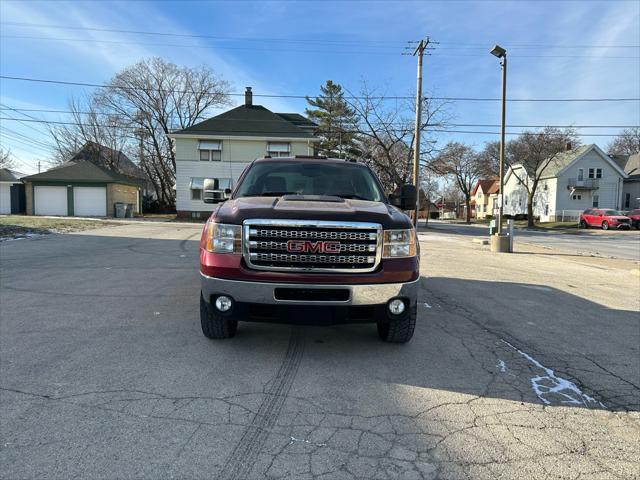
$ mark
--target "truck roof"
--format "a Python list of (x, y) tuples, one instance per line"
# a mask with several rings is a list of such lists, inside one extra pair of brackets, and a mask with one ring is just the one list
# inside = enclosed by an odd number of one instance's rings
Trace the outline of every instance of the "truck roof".
[(314, 161), (325, 163), (331, 163), (335, 164), (338, 163), (342, 164), (347, 163), (358, 163), (354, 160), (346, 159), (330, 158), (323, 156), (301, 155), (297, 155), (289, 157), (270, 157), (268, 156), (260, 158), (254, 160), (254, 163), (272, 162), (276, 163), (287, 162)]

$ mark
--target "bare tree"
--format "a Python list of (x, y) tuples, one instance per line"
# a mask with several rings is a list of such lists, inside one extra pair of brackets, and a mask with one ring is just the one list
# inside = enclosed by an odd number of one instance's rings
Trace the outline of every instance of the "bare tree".
[(69, 107), (71, 118), (70, 124), (52, 125), (49, 129), (54, 145), (54, 155), (51, 163), (59, 164), (69, 160), (84, 146), (96, 148), (108, 147), (101, 152), (106, 160), (108, 167), (118, 170), (119, 163), (122, 157), (118, 153), (130, 149), (131, 137), (131, 130), (126, 121), (116, 115), (105, 111), (97, 105), (92, 97), (81, 97), (69, 99)]
[(211, 109), (228, 104), (229, 85), (209, 68), (204, 66), (197, 68), (181, 67), (160, 58), (151, 58), (126, 68), (115, 75), (105, 87), (86, 99), (70, 101), (74, 125), (55, 128), (52, 132), (56, 147), (56, 161), (65, 161), (86, 142), (93, 142), (127, 154), (132, 158), (138, 157), (140, 166), (151, 180), (160, 205), (165, 208), (173, 208), (175, 204), (175, 185), (176, 162), (173, 142), (168, 136), (171, 130), (187, 128), (204, 119)]
[(436, 174), (449, 177), (454, 181), (462, 195), (466, 206), (466, 222), (470, 224), (471, 214), (471, 196), (473, 188), (480, 176), (478, 155), (471, 146), (458, 142), (449, 142), (441, 152), (430, 162), (429, 167)]
[(16, 163), (14, 159), (10, 150), (6, 150), (0, 147), (0, 168), (10, 169), (14, 168)]
[(640, 153), (640, 128), (636, 127), (625, 129), (607, 146), (607, 153), (611, 155), (631, 155)]
[[(415, 146), (414, 127), (415, 123), (414, 104), (410, 102), (391, 101), (377, 90), (371, 88), (363, 81), (360, 93), (349, 99), (350, 106), (354, 110), (358, 120), (356, 125), (357, 137), (356, 141), (362, 158), (375, 170), (387, 190), (392, 191), (400, 185), (410, 182), (412, 174), (413, 153)], [(425, 97), (423, 101), (422, 113), (420, 156), (422, 165), (427, 164), (427, 159), (433, 154), (434, 146), (429, 128), (443, 125), (448, 118), (446, 102), (435, 102)]]
[(487, 178), (495, 178), (499, 177), (500, 147), (500, 141), (494, 141), (492, 142), (486, 142), (484, 148), (478, 154), (478, 166), (481, 176)]
[(426, 209), (425, 226), (429, 225), (428, 224), (431, 206), (435, 196), (437, 196), (439, 184), (432, 172), (428, 169), (423, 167), (421, 170), (420, 179), (420, 188), (419, 192), (420, 198), (420, 210)]
[[(548, 167), (556, 161), (559, 154), (567, 150), (568, 145), (573, 148), (579, 146), (580, 141), (574, 129), (560, 129), (553, 127), (546, 127), (538, 132), (532, 131), (525, 131), (515, 139), (507, 143), (507, 149), (506, 160), (509, 164), (512, 173), (527, 191), (527, 205), (528, 227), (534, 227), (533, 204), (539, 182)], [(522, 168), (513, 168), (521, 165)]]

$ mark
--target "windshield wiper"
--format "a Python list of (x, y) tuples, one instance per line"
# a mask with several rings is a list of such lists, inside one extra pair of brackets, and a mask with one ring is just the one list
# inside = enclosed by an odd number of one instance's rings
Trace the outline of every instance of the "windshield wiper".
[(359, 200), (372, 201), (368, 198), (367, 198), (354, 194), (333, 194), (330, 196), (334, 196), (347, 199), (357, 199)]

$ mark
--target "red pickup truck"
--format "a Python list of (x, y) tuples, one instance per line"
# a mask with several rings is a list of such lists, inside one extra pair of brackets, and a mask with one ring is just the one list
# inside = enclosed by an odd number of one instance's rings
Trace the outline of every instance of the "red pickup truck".
[(362, 163), (319, 157), (267, 158), (252, 161), (240, 177), (234, 191), (224, 192), (230, 198), (221, 202), (216, 194), (214, 180), (204, 180), (203, 201), (218, 204), (204, 227), (200, 245), (201, 294), (200, 299), (201, 324), (204, 335), (210, 338), (229, 338), (235, 335), (238, 321), (252, 321), (305, 324), (376, 323), (379, 336), (385, 341), (402, 343), (410, 340), (415, 329), (419, 273), (419, 247), (416, 232), (409, 217), (401, 211), (416, 208), (416, 188), (406, 184), (387, 197), (374, 173)]

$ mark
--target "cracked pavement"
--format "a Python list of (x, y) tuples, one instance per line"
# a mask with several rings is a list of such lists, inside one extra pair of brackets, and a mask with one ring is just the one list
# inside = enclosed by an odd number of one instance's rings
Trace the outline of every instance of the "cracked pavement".
[(201, 335), (198, 314), (197, 224), (138, 224), (0, 244), (0, 476), (7, 479), (46, 478), (397, 479), (640, 478), (640, 279), (634, 262), (584, 257), (528, 245), (516, 245), (518, 254), (498, 256), (460, 234), (434, 231), (420, 234), (423, 272), (418, 324), (414, 338), (407, 346), (380, 343), (374, 326), (299, 327), (241, 323), (236, 339), (212, 342)]

